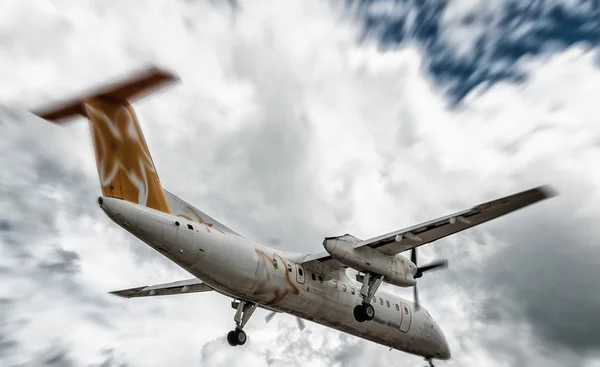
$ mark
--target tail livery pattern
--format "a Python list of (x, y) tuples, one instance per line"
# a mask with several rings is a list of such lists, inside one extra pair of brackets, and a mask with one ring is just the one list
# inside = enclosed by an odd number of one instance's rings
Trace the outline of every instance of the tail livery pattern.
[(117, 84), (92, 93), (86, 93), (86, 97), (74, 100), (60, 106), (55, 106), (37, 115), (47, 120), (60, 121), (80, 115), (88, 117), (95, 153), (96, 162), (103, 196), (118, 198), (170, 214), (170, 209), (141, 129), (130, 101), (157, 88), (161, 84), (174, 81), (176, 77), (166, 72), (153, 68)]
[(214, 229), (221, 233), (238, 234), (168, 191), (162, 187), (149, 150), (131, 103), (160, 87), (178, 80), (173, 74), (156, 68), (151, 68), (103, 89), (87, 93), (83, 93), (84, 97), (77, 98), (60, 105), (54, 105), (43, 111), (34, 113), (42, 118), (60, 124), (72, 118), (82, 116), (88, 118), (94, 149), (100, 183), (103, 196), (118, 198), (167, 213), (183, 217), (200, 224), (209, 232)]
[(103, 99), (90, 99), (83, 102), (89, 121), (96, 158), (97, 167), (103, 196), (116, 197), (164, 212), (169, 213), (169, 207), (161, 186), (155, 167), (140, 127), (132, 108), (128, 103)]

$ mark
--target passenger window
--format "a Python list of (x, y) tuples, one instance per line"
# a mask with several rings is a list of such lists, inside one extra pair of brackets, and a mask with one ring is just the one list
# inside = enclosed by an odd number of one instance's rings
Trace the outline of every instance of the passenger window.
[(352, 286), (350, 289), (351, 289), (351, 294), (354, 295), (355, 294), (355, 290)]
[(292, 267), (289, 263), (287, 266), (288, 272), (292, 273), (290, 272), (292, 272)]
[(314, 273), (311, 273), (311, 277), (313, 281), (316, 281), (316, 277)]
[(406, 307), (404, 307), (404, 310), (405, 314), (408, 314), (408, 308)]
[(334, 280), (333, 282), (335, 290), (336, 289), (338, 288), (338, 282)]
[(397, 303), (395, 306), (397, 311), (401, 311), (399, 310), (399, 306)]
[(188, 229), (193, 230), (193, 226), (191, 224), (187, 224)]
[(273, 265), (276, 270), (278, 267), (278, 263), (276, 259), (274, 257), (273, 261)]
[(323, 278), (320, 274), (319, 276), (318, 279), (319, 277), (319, 282), (322, 283), (323, 283)]
[(380, 304), (383, 305), (383, 300), (384, 299), (380, 298)]
[(346, 292), (347, 290), (347, 288), (345, 284), (343, 284), (342, 287), (343, 287), (343, 291)]
[(389, 309), (390, 307), (390, 302), (388, 301), (386, 301), (386, 305)]
[(298, 272), (301, 278), (303, 275), (303, 271), (300, 267), (298, 270)]

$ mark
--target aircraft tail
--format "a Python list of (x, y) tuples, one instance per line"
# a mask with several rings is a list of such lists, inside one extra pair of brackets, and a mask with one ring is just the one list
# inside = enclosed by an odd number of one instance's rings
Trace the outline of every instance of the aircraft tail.
[(59, 105), (53, 105), (43, 110), (34, 113), (40, 117), (59, 124), (76, 117), (83, 116), (88, 119), (91, 132), (98, 172), (103, 196), (118, 198), (170, 214), (170, 209), (148, 148), (131, 103), (161, 87), (179, 79), (174, 75), (156, 68), (151, 68), (112, 85), (76, 98)]

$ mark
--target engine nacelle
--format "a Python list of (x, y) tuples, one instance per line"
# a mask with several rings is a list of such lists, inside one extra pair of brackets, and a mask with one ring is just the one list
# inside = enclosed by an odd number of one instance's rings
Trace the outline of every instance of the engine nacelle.
[(359, 271), (382, 275), (384, 276), (384, 282), (403, 287), (415, 286), (416, 282), (413, 276), (416, 271), (416, 266), (408, 259), (402, 255), (388, 256), (368, 246), (363, 246), (355, 249), (354, 245), (360, 241), (353, 236), (347, 234), (343, 236), (332, 238), (326, 238), (323, 244), (326, 250), (331, 256), (345, 265)]

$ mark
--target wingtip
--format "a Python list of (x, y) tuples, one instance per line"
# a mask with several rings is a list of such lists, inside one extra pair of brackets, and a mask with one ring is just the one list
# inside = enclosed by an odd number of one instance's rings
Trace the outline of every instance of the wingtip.
[(549, 185), (544, 185), (537, 188), (545, 199), (550, 198), (557, 196), (558, 196), (558, 192), (553, 186)]
[(130, 298), (124, 295), (119, 291), (112, 291), (107, 293), (117, 297), (122, 298)]

